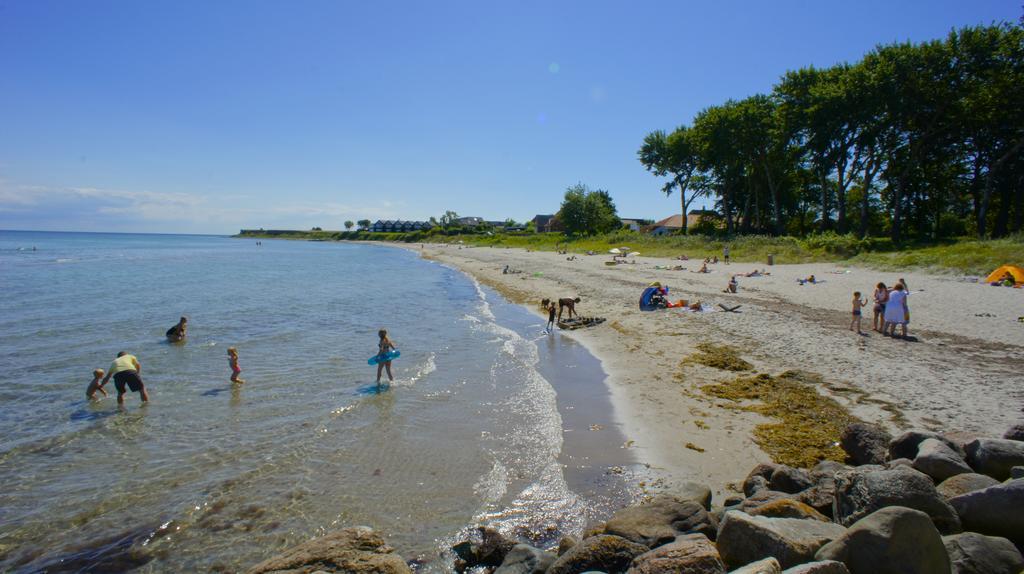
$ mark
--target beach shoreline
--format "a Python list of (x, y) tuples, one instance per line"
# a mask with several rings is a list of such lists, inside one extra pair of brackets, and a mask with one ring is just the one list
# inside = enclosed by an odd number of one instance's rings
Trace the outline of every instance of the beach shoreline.
[[(391, 244), (459, 269), (541, 317), (540, 298), (581, 296), (580, 313), (608, 319), (603, 325), (559, 334), (582, 342), (603, 365), (616, 419), (640, 461), (673, 479), (725, 486), (742, 478), (751, 465), (772, 459), (752, 438), (754, 428), (769, 419), (702, 395), (701, 386), (732, 379), (737, 374), (686, 362), (701, 341), (734, 345), (757, 372), (776, 374), (795, 369), (817, 372), (825, 382), (816, 390), (840, 403), (859, 419), (896, 431), (908, 428), (925, 428), (965, 437), (996, 433), (1016, 421), (1024, 392), (1013, 388), (1014, 356), (1024, 352), (1024, 331), (1011, 316), (1024, 313), (1024, 293), (958, 281), (953, 277), (914, 273), (901, 274), (910, 287), (911, 331), (917, 342), (890, 339), (870, 331), (870, 306), (865, 308), (864, 337), (849, 331), (851, 293), (858, 289), (866, 299), (877, 281), (896, 282), (896, 274), (831, 264), (774, 265), (767, 276), (740, 279), (739, 294), (721, 293), (731, 275), (767, 267), (748, 263), (713, 265), (711, 274), (694, 273), (700, 262), (638, 257), (633, 264), (605, 265), (610, 256), (571, 256), (509, 248), (463, 247), (454, 244)], [(636, 305), (643, 288), (656, 280), (671, 287), (669, 299), (702, 300), (709, 312), (693, 313), (671, 309), (644, 313)], [(815, 273), (821, 282), (801, 286), (796, 280)], [(738, 313), (726, 313), (717, 304), (742, 305)], [(505, 265), (520, 273), (503, 274)], [(971, 306), (956, 305), (956, 301), (972, 301)]]

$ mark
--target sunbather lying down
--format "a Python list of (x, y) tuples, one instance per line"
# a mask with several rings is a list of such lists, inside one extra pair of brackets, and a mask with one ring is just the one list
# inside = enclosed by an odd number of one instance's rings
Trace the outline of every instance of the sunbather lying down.
[(522, 271), (520, 270), (513, 269), (508, 265), (506, 265), (503, 269), (503, 274), (513, 274), (522, 273)]
[(804, 279), (797, 279), (797, 281), (800, 285), (804, 285), (806, 283), (816, 284), (818, 282), (813, 274)]

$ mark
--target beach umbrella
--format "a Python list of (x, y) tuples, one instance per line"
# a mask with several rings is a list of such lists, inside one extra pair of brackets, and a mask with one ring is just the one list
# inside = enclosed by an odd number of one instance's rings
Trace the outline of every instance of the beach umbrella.
[(627, 246), (623, 246), (619, 248), (622, 252), (628, 252), (632, 249), (631, 248)]
[(614, 254), (619, 254), (622, 252), (617, 248), (613, 248), (609, 250), (609, 253)]
[(640, 254), (639, 252), (631, 252), (626, 255), (630, 256), (636, 256)]

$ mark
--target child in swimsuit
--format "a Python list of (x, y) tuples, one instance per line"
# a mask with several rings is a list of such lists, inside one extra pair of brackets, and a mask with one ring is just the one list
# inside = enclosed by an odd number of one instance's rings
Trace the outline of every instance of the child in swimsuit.
[(94, 400), (96, 392), (100, 392), (104, 396), (108, 396), (107, 392), (100, 386), (100, 381), (104, 376), (105, 373), (103, 369), (95, 369), (93, 372), (93, 379), (88, 386), (86, 393), (87, 399)]
[(238, 377), (241, 371), (241, 370), (238, 364), (238, 355), (236, 347), (229, 347), (227, 350), (229, 361), (229, 365), (232, 369), (231, 382), (237, 384), (242, 384), (246, 382)]
[(862, 312), (862, 308), (867, 304), (867, 300), (861, 298), (861, 292), (857, 291), (853, 292), (852, 309), (852, 318), (850, 326), (850, 330), (854, 330), (854, 326), (856, 326), (856, 330), (858, 334), (862, 334), (861, 328)]
[[(386, 328), (378, 331), (379, 338), (378, 349), (378, 356), (380, 357), (395, 349), (393, 341), (389, 339)], [(382, 371), (386, 369), (389, 381), (394, 381), (391, 370), (391, 360), (386, 361), (379, 361), (377, 364), (377, 376), (376, 383), (379, 388)]]
[(547, 330), (549, 333), (553, 332), (556, 314), (556, 309), (555, 305), (552, 301), (547, 307), (549, 318), (548, 316)]

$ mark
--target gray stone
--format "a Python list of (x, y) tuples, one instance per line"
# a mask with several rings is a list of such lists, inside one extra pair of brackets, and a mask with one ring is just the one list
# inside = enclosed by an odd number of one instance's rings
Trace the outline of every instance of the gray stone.
[(635, 558), (627, 574), (667, 574), (671, 573), (692, 574), (725, 574), (726, 570), (717, 550), (707, 537), (701, 534), (690, 534), (681, 536), (671, 543), (658, 547)]
[(553, 554), (524, 544), (517, 544), (507, 552), (503, 561), (493, 574), (543, 574), (553, 563), (557, 557)]
[(779, 561), (772, 557), (768, 557), (734, 570), (729, 574), (781, 574), (782, 570)]
[(819, 550), (815, 556), (816, 561), (833, 560), (843, 562), (852, 574), (950, 574), (950, 562), (940, 535), (928, 515), (920, 511), (902, 507), (892, 506), (874, 512), (854, 524), (842, 535)]
[(892, 440), (889, 445), (889, 460), (901, 458), (914, 459), (917, 454), (919, 444), (930, 437), (941, 441), (945, 443), (962, 457), (965, 455), (963, 448), (953, 441), (937, 433), (921, 430), (912, 430), (903, 433)]
[(783, 492), (791, 494), (797, 493), (813, 486), (814, 483), (809, 472), (805, 470), (784, 465), (780, 465), (772, 474), (769, 480), (769, 488), (774, 491)]
[(761, 463), (756, 466), (748, 475), (743, 483), (742, 488), (744, 495), (748, 497), (760, 490), (768, 487), (768, 482), (772, 474), (780, 465), (773, 463)]
[[(906, 458), (899, 458), (893, 460), (887, 461), (884, 465), (886, 469), (892, 469), (898, 466), (903, 466), (907, 467), (914, 468), (914, 461)], [(932, 440), (931, 438), (926, 440)]]
[(934, 439), (927, 439), (918, 444), (918, 453), (913, 462), (913, 468), (931, 477), (938, 483), (958, 474), (973, 473), (972, 469), (956, 452), (941, 441)]
[(482, 526), (477, 528), (481, 541), (467, 540), (455, 545), (451, 548), (467, 567), (481, 566), (497, 566), (501, 565), (507, 553), (515, 546), (516, 542), (506, 537), (492, 527)]
[(822, 477), (826, 477), (833, 478), (836, 472), (849, 469), (848, 466), (833, 460), (821, 460), (810, 470), (812, 476), (817, 480)]
[(951, 560), (953, 572), (957, 574), (1018, 574), (1024, 570), (1024, 556), (1007, 538), (987, 536), (971, 532), (965, 533), (943, 537), (943, 542)]
[(1010, 476), (1011, 479), (1015, 479), (1024, 478), (1024, 466), (1016, 466), (1012, 468), (1011, 467)]
[(840, 445), (847, 454), (849, 462), (855, 465), (874, 464), (883, 464), (887, 457), (888, 447), (892, 437), (889, 433), (879, 426), (865, 423), (852, 423), (845, 428), (840, 438)]
[(738, 505), (742, 503), (744, 499), (744, 497), (737, 495), (733, 495), (726, 498), (723, 503), (723, 506), (727, 507), (734, 506)]
[(786, 498), (784, 499), (774, 500), (767, 503), (751, 509), (745, 512), (753, 516), (763, 516), (773, 518), (794, 518), (818, 520), (824, 522), (832, 522), (829, 518), (808, 505), (793, 499)]
[(701, 503), (694, 500), (684, 499), (662, 494), (656, 496), (648, 503), (619, 510), (605, 524), (604, 533), (621, 537), (636, 543), (652, 548), (674, 541), (678, 535), (697, 532), (705, 534), (713, 538), (716, 532), (711, 517)]
[(810, 520), (753, 516), (737, 511), (728, 511), (719, 528), (717, 542), (718, 550), (727, 566), (737, 567), (767, 556), (774, 556), (784, 568), (812, 560), (817, 549), (844, 533), (845, 529), (837, 524)]
[(1005, 480), (1010, 477), (1010, 470), (1015, 466), (1024, 465), (1024, 442), (1007, 439), (976, 439), (966, 445), (967, 461), (974, 470), (982, 474), (986, 474), (1000, 481)]
[(833, 517), (836, 522), (848, 526), (876, 511), (887, 506), (900, 506), (919, 510), (929, 515), (939, 530), (945, 533), (956, 533), (961, 531), (960, 521), (952, 506), (938, 494), (932, 481), (928, 476), (909, 468), (899, 467), (889, 470), (866, 469), (861, 468), (837, 473), (836, 494)]
[(819, 561), (807, 563), (784, 570), (782, 574), (850, 574), (846, 566), (841, 562), (829, 560), (830, 561)]
[(250, 568), (247, 574), (310, 574), (318, 571), (343, 572), (354, 574), (411, 574), (412, 571), (401, 556), (394, 554), (392, 548), (386, 545), (383, 539), (371, 529), (366, 527), (350, 527), (309, 541), (292, 548), (279, 555), (264, 561)]
[(1019, 423), (1010, 427), (1004, 434), (1002, 438), (1010, 440), (1024, 441), (1024, 423)]
[(1001, 536), (1009, 539), (1019, 546), (1024, 546), (1024, 479), (1016, 479), (952, 498), (950, 502), (960, 516), (966, 530), (994, 536)]
[(557, 555), (560, 556), (579, 543), (578, 539), (572, 536), (563, 536), (559, 541), (557, 551)]
[(670, 483), (670, 487), (666, 492), (680, 499), (687, 499), (696, 501), (703, 506), (706, 510), (710, 510), (711, 506), (712, 494), (711, 490), (705, 485), (693, 482), (682, 482), (680, 483)]
[(585, 539), (557, 559), (548, 570), (548, 574), (577, 574), (592, 570), (596, 570), (610, 574), (618, 574), (626, 571), (633, 559), (649, 551), (647, 547), (630, 541), (618, 536), (608, 535), (598, 535)]
[(944, 498), (948, 500), (960, 495), (979, 490), (998, 484), (998, 481), (986, 475), (974, 473), (961, 474), (948, 478), (937, 486), (936, 489)]

